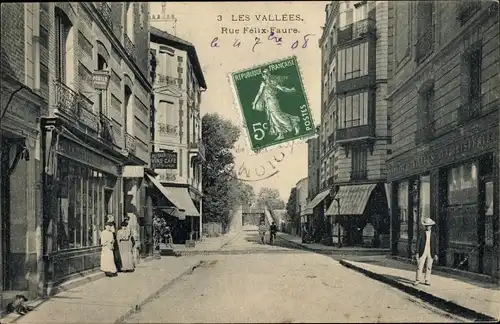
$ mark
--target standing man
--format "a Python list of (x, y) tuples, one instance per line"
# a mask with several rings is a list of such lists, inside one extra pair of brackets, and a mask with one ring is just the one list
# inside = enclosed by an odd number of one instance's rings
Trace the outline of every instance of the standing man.
[(431, 219), (426, 217), (422, 223), (426, 230), (421, 231), (418, 237), (416, 245), (417, 252), (416, 250), (417, 267), (415, 285), (418, 285), (425, 265), (426, 265), (425, 280), (425, 285), (430, 285), (430, 279), (432, 268), (433, 261), (438, 261), (437, 248), (436, 235), (431, 230), (432, 226), (436, 223)]

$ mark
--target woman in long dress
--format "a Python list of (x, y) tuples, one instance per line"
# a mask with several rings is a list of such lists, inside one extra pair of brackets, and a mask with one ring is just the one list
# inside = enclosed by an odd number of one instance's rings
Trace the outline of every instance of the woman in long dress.
[(101, 244), (102, 248), (101, 253), (101, 259), (100, 261), (101, 271), (105, 272), (106, 276), (111, 277), (117, 276), (117, 269), (115, 264), (114, 255), (113, 253), (115, 240), (114, 239), (114, 234), (112, 231), (113, 224), (110, 222), (105, 223), (105, 229), (101, 231), (100, 236)]
[(128, 223), (125, 219), (121, 224), (121, 229), (117, 233), (117, 238), (118, 242), (121, 261), (121, 272), (134, 272), (134, 261), (133, 257), (134, 239), (132, 233), (132, 231), (128, 225)]
[(287, 93), (291, 93), (295, 92), (295, 88), (287, 88), (280, 83), (287, 79), (287, 77), (281, 76), (274, 76), (270, 74), (269, 70), (265, 69), (262, 74), (263, 79), (258, 92), (253, 102), (252, 109), (259, 111), (264, 111), (266, 112), (269, 125), (269, 135), (278, 135), (276, 140), (280, 140), (284, 138), (284, 134), (294, 131), (296, 135), (300, 132), (300, 118), (282, 111), (279, 104), (278, 95), (279, 91)]

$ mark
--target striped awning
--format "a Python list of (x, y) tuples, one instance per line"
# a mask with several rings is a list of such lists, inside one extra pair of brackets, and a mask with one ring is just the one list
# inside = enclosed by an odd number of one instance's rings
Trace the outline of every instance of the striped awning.
[(317, 195), (314, 198), (307, 206), (305, 210), (305, 215), (311, 214), (313, 213), (313, 209), (319, 204), (329, 195), (330, 191), (330, 189), (328, 189), (321, 192)]
[[(364, 185), (360, 185), (344, 186), (340, 187), (334, 199), (330, 205), (326, 213), (325, 212), (326, 216), (347, 215), (362, 215), (366, 207), (368, 201), (373, 190), (376, 186), (376, 184), (368, 184)], [(339, 208), (336, 199), (340, 200), (340, 214), (339, 212)]]

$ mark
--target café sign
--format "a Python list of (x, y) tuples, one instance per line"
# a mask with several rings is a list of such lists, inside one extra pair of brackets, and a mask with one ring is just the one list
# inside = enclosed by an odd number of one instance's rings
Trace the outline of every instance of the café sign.
[(151, 168), (154, 169), (177, 169), (177, 153), (173, 151), (165, 151), (161, 152), (152, 152), (151, 155)]

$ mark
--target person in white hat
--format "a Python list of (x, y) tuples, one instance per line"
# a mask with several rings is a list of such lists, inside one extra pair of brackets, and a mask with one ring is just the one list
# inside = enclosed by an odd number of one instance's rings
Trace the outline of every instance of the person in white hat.
[(426, 266), (425, 279), (425, 284), (430, 286), (430, 279), (432, 268), (433, 261), (438, 261), (437, 248), (437, 239), (435, 234), (431, 230), (432, 226), (436, 223), (430, 218), (425, 218), (422, 223), (425, 229), (419, 233), (416, 245), (416, 253), (417, 267), (415, 285), (418, 285), (423, 272), (424, 266)]

